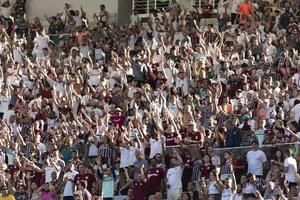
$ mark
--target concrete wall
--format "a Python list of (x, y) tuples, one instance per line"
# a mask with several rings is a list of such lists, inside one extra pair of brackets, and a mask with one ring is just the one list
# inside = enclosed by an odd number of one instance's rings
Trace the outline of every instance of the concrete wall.
[(128, 24), (129, 22), (130, 16), (132, 12), (132, 0), (119, 0), (118, 9), (118, 20), (119, 24), (124, 25), (124, 24)]
[(28, 18), (31, 19), (36, 16), (40, 17), (41, 19), (45, 17), (43, 15), (52, 16), (56, 15), (58, 12), (62, 12), (64, 8), (65, 3), (69, 3), (70, 4), (72, 9), (79, 9), (82, 4), (85, 12), (87, 12), (88, 18), (90, 19), (92, 18), (94, 13), (99, 13), (100, 8), (98, 7), (102, 4), (105, 4), (106, 8), (111, 14), (112, 17), (116, 17), (118, 12), (118, 6), (119, 0), (31, 0), (27, 1), (27, 8)]

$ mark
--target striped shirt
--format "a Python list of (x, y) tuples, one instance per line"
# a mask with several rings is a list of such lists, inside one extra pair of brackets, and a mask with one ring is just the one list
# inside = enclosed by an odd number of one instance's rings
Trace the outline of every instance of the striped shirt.
[(221, 180), (225, 180), (226, 176), (230, 175), (231, 173), (230, 167), (230, 163), (227, 161), (221, 166), (220, 173)]
[(114, 151), (111, 145), (107, 144), (101, 144), (99, 148), (99, 156), (101, 156), (103, 158), (113, 158)]
[(200, 170), (200, 169), (203, 164), (203, 160), (196, 160), (198, 161), (194, 161), (193, 166), (192, 177), (192, 181), (194, 182), (198, 182), (200, 177), (199, 178)]
[(264, 179), (260, 178), (256, 178), (256, 180), (250, 183), (252, 186), (261, 192), (263, 191), (263, 187), (266, 185), (266, 181)]

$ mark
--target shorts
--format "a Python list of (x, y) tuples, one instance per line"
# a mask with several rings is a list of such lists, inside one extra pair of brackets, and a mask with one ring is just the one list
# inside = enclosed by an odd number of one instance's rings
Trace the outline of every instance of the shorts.
[(73, 200), (75, 198), (72, 196), (65, 196), (64, 195), (63, 200)]

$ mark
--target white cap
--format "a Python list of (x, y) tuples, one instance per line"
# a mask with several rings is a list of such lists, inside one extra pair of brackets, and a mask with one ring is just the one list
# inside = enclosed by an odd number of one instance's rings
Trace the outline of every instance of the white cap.
[(72, 47), (70, 51), (70, 52), (75, 51), (73, 50), (79, 51), (79, 48), (77, 47)]

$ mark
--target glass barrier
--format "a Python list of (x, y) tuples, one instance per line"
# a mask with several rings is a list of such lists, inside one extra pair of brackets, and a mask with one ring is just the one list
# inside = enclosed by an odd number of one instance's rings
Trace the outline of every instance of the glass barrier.
[[(300, 146), (300, 142), (297, 142), (293, 143), (276, 144), (268, 145), (263, 145), (259, 147), (259, 149), (265, 152), (267, 156), (267, 158), (269, 158), (273, 157), (277, 150), (281, 151), (283, 153), (287, 148), (291, 148), (294, 156), (297, 156), (299, 151), (298, 151)], [(165, 149), (165, 153), (169, 155), (173, 153), (175, 149), (184, 149), (190, 152), (193, 157), (201, 156), (200, 155), (200, 153), (204, 154), (207, 153), (207, 149), (200, 149), (199, 145), (179, 145), (175, 146), (166, 146)], [(214, 154), (223, 157), (224, 153), (226, 152), (230, 152), (234, 154), (238, 154), (242, 156), (246, 156), (247, 152), (251, 150), (253, 148), (250, 146), (241, 146), (241, 147), (221, 148), (213, 148), (213, 150)]]

